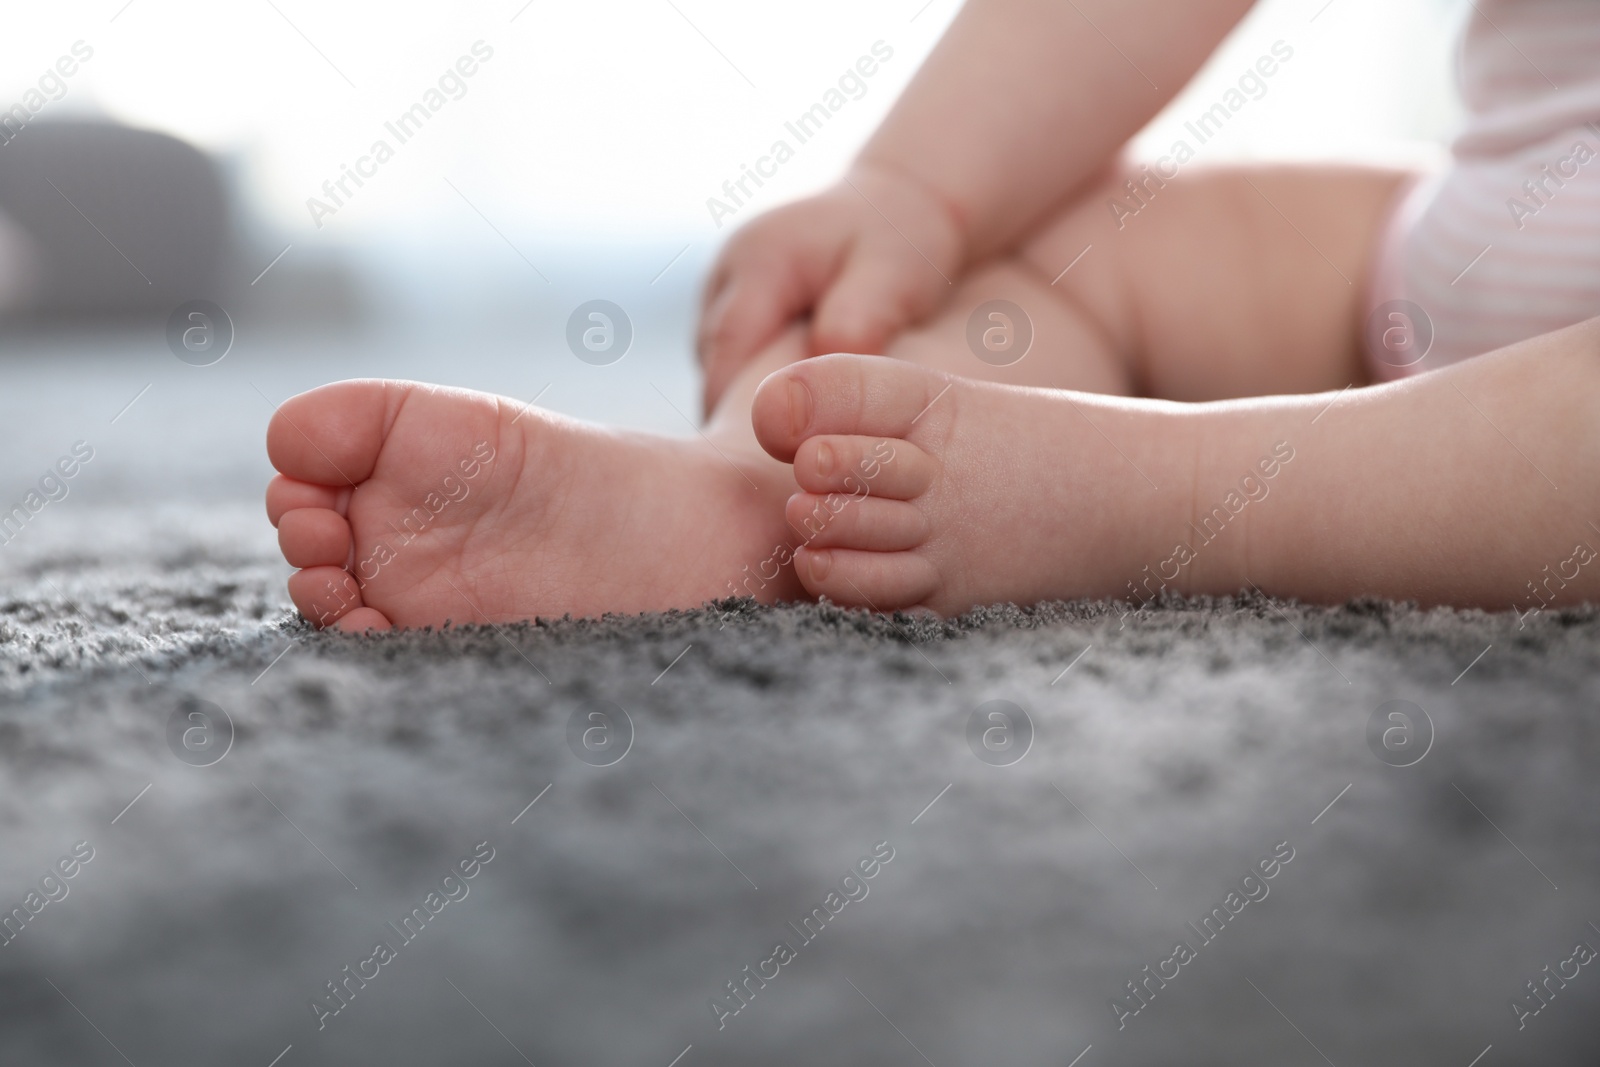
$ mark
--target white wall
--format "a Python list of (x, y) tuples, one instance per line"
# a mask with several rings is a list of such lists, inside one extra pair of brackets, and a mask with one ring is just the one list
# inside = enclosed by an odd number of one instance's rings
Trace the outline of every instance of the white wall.
[[(268, 0), (97, 0), (87, 4), (13, 6), (0, 42), (0, 108), (9, 106), (77, 39), (96, 51), (45, 115), (95, 111), (176, 133), (233, 156), (265, 216), (304, 242), (354, 243), (401, 229), (421, 239), (446, 241), (481, 224), (445, 179), (505, 229), (671, 233), (709, 244), (728, 232), (712, 225), (704, 201), (780, 135), (782, 121), (813, 103), (878, 39), (896, 51), (866, 89), (760, 193), (760, 208), (828, 181), (879, 119), (956, 9), (954, 0), (752, 2), (737, 0), (506, 0), (459, 6), (425, 2)], [(1330, 155), (1391, 150), (1398, 142), (1443, 137), (1451, 122), (1447, 0), (1314, 0), (1266, 0), (1143, 142), (1164, 148), (1181, 121), (1206, 107), (1276, 39), (1290, 43), (1295, 56), (1208, 151), (1221, 156)], [(319, 231), (304, 202), (383, 134), (383, 124), (410, 104), (479, 38), (495, 50), (458, 101), (452, 101)]]

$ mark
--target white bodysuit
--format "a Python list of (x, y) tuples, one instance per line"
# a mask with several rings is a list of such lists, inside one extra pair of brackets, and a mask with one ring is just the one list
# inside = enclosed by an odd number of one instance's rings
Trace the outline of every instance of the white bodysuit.
[(1414, 184), (1398, 205), (1382, 241), (1369, 300), (1367, 347), (1377, 377), (1385, 380), (1442, 366), (1600, 315), (1600, 0), (1475, 0), (1461, 36), (1457, 78), (1469, 118), (1453, 146), (1453, 163), (1441, 174)]

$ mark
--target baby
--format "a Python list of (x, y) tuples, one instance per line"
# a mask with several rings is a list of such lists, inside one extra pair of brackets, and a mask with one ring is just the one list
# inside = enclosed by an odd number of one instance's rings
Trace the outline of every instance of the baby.
[(1600, 7), (1577, 0), (1476, 0), (1464, 33), (1460, 79), (1471, 118), (1443, 175), (1343, 165), (1135, 165), (1121, 149), (1194, 72), (1250, 5), (1244, 0), (971, 0), (838, 186), (759, 218), (730, 239), (708, 283), (700, 336), (709, 418), (698, 437), (680, 441), (588, 425), (491, 395), (401, 381), (343, 381), (291, 398), (271, 420), (267, 450), (280, 474), (266, 492), (298, 609), (318, 624), (358, 630), (690, 607), (731, 594), (951, 614), (992, 602), (1260, 591), (1322, 602), (1366, 595), (1529, 612), (1600, 596), (1600, 308), (1600, 82)]

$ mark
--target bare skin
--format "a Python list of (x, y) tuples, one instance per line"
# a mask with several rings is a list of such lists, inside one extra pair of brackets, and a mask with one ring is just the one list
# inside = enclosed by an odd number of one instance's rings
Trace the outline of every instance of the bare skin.
[[(1353, 392), (1193, 404), (1109, 398), (980, 382), (881, 358), (839, 355), (804, 361), (766, 379), (756, 399), (753, 419), (769, 452), (792, 461), (804, 491), (789, 500), (787, 515), (796, 527), (819, 513), (817, 493), (845, 491), (833, 471), (886, 439), (903, 474), (795, 552), (795, 570), (809, 593), (883, 610), (922, 607), (947, 616), (990, 602), (1110, 595), (1143, 605), (1164, 592), (1228, 594), (1251, 588), (1314, 602), (1365, 595), (1522, 612), (1600, 598), (1595, 467), (1600, 451), (1589, 428), (1600, 411), (1600, 319), (1421, 377)], [(1573, 389), (1529, 391), (1526, 381), (1548, 375)]]
[[(1144, 602), (1162, 590), (1229, 593), (1245, 587), (1321, 601), (1370, 594), (1521, 611), (1600, 597), (1600, 568), (1581, 550), (1600, 541), (1594, 396), (1600, 396), (1600, 326), (1588, 323), (1404, 383), (1362, 389), (1361, 302), (1380, 229), (1405, 174), (1352, 167), (1189, 168), (1154, 189), (1136, 217), (1117, 219), (1107, 205), (1135, 172), (1108, 157), (1175, 91), (1246, 8), (1246, 2), (971, 0), (840, 188), (758, 220), (731, 241), (710, 281), (701, 338), (711, 416), (703, 438), (672, 442), (577, 423), (491, 396), (399, 382), (341, 382), (289, 400), (268, 428), (269, 455), (282, 474), (267, 491), (297, 607), (320, 625), (360, 629), (695, 606), (713, 597), (749, 593), (768, 601), (812, 595), (883, 610), (918, 607), (949, 614), (982, 603), (1105, 594)], [(1001, 368), (979, 360), (966, 342), (969, 316), (991, 298), (1018, 304), (1036, 335), (1025, 359)], [(809, 357), (836, 348), (890, 356)], [(1121, 49), (1076, 24), (1086, 16)], [(1130, 63), (1165, 88), (1148, 93)]]
[[(808, 353), (886, 353), (896, 336), (946, 304), (960, 279), (991, 259), (1013, 255), (1073, 202), (1086, 199), (1124, 144), (1184, 85), (1252, 4), (1249, 0), (1076, 0), (970, 0), (837, 187), (759, 217), (730, 238), (706, 287), (699, 338), (709, 412), (740, 367), (798, 318), (810, 317)], [(1081, 244), (1049, 268), (1048, 281), (1082, 248)]]
[[(742, 567), (757, 565), (789, 533), (782, 518), (782, 501), (797, 489), (788, 466), (763, 455), (753, 442), (748, 420), (709, 427), (707, 437), (683, 441), (617, 431), (571, 420), (500, 397), (409, 382), (371, 379), (340, 382), (291, 398), (276, 413), (268, 429), (268, 455), (280, 473), (267, 488), (267, 510), (287, 562), (300, 569), (288, 582), (292, 601), (315, 624), (356, 631), (460, 622), (501, 622), (535, 617), (663, 610), (732, 594)], [(791, 599), (805, 595), (788, 568), (763, 587), (764, 600)], [(752, 384), (729, 395), (745, 406), (765, 366), (759, 360), (747, 370)]]
[[(1520, 610), (1597, 596), (1597, 567), (1551, 582), (1588, 528), (1567, 502), (1593, 478), (1593, 456), (1559, 443), (1584, 440), (1596, 374), (1594, 329), (1581, 327), (1411, 382), (1338, 393), (1358, 373), (1353, 299), (1338, 270), (1360, 281), (1369, 251), (1338, 222), (1364, 210), (1375, 223), (1395, 175), (1365, 170), (1200, 171), (1169, 187), (1145, 234), (1097, 232), (1112, 224), (1092, 197), (1066, 212), (1017, 255), (969, 274), (944, 311), (889, 344), (889, 356), (808, 359), (800, 331), (790, 330), (738, 373), (703, 438), (670, 441), (594, 427), (483, 394), (399, 382), (341, 382), (289, 400), (269, 428), (269, 454), (283, 475), (268, 488), (268, 510), (292, 566), (291, 597), (307, 617), (345, 630), (682, 607), (737, 593), (773, 601), (809, 595), (885, 610), (918, 606), (949, 614), (980, 603), (1091, 595), (1147, 600), (1160, 591), (1233, 592), (1248, 586), (1321, 601), (1365, 593)], [(966, 309), (999, 296), (1028, 309), (1038, 339), (1025, 360), (1003, 368), (980, 363), (965, 344)], [(772, 398), (786, 377), (815, 375), (823, 394), (858, 379), (894, 417), (842, 417), (796, 430)], [(1250, 499), (1237, 521), (1198, 523), (1252, 472), (1271, 498)], [(1051, 285), (1042, 268), (1087, 239), (1108, 254)], [(447, 500), (446, 475), (468, 490), (427, 522), (401, 526), (416, 507)], [(1260, 387), (1310, 393), (1229, 403), (1215, 396)], [(1188, 402), (1124, 400), (1142, 380)], [(1257, 467), (1281, 441), (1295, 456), (1269, 479)], [(459, 468), (481, 440), (495, 455), (471, 480)], [(1516, 537), (1482, 528), (1485, 499), (1494, 515), (1515, 516)], [(1334, 256), (1332, 267), (1276, 214), (1281, 209)], [(1214, 368), (1210, 379), (1189, 373), (1196, 359)], [(1327, 508), (1327, 501), (1357, 498), (1361, 508)]]

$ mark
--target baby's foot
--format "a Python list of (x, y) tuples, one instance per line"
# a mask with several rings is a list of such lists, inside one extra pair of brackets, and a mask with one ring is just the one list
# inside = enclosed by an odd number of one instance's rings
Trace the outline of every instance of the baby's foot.
[(809, 540), (794, 555), (795, 571), (808, 592), (840, 603), (886, 610), (924, 606), (947, 616), (981, 604), (1090, 596), (1127, 596), (1147, 565), (1167, 557), (1187, 515), (1192, 479), (1178, 476), (1167, 456), (1182, 455), (1173, 434), (1184, 432), (1158, 409), (1112, 398), (990, 384), (935, 372), (892, 358), (834, 355), (801, 362), (768, 376), (755, 397), (752, 414), (758, 439), (775, 458), (791, 461), (801, 491), (787, 501), (786, 519)]
[(354, 630), (508, 620), (691, 607), (736, 591), (771, 601), (804, 596), (788, 568), (760, 583), (733, 584), (790, 538), (782, 518), (782, 500), (795, 490), (788, 469), (765, 457), (721, 453), (707, 441), (658, 438), (587, 425), (492, 395), (402, 381), (354, 380), (324, 386), (285, 401), (268, 428), (268, 456), (281, 473), (267, 489), (267, 508), (286, 560), (300, 570), (288, 580), (294, 605), (315, 624)]

